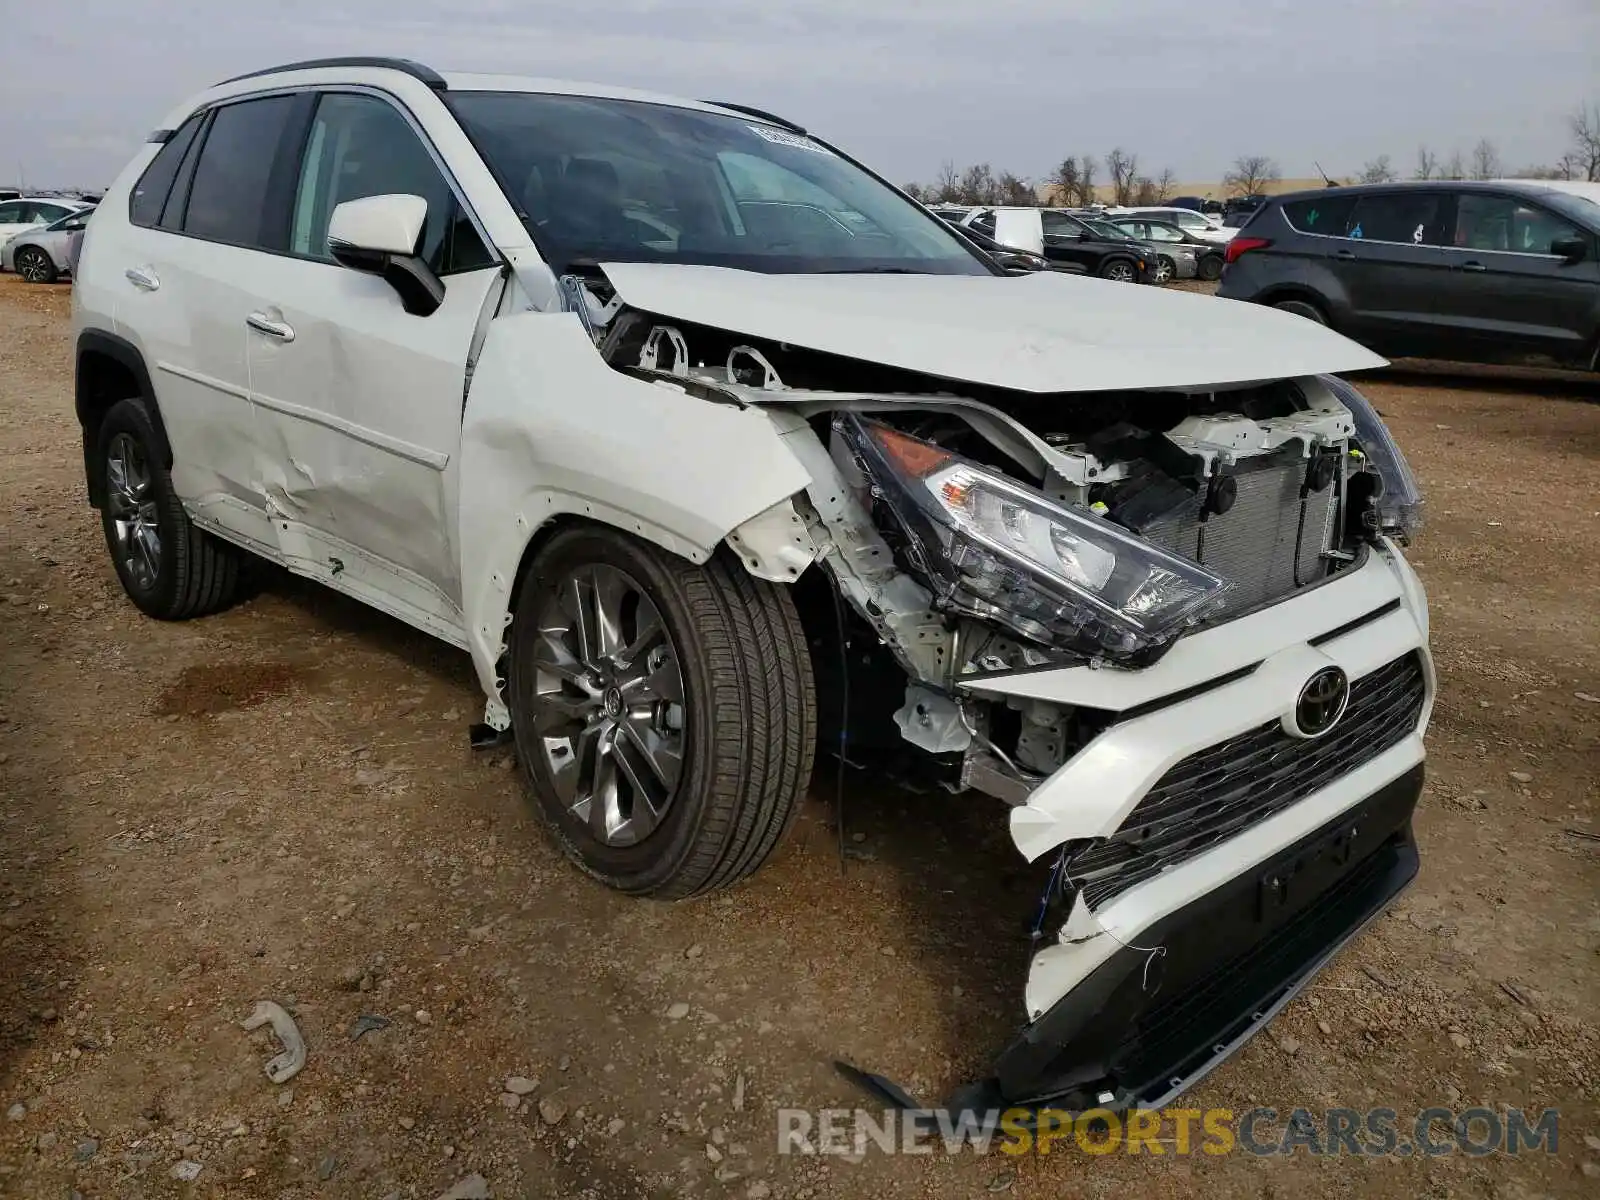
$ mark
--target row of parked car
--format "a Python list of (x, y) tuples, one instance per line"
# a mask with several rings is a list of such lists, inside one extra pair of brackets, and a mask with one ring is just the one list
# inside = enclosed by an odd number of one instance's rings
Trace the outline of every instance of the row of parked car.
[(89, 216), (94, 210), (94, 203), (85, 199), (53, 196), (45, 197), (17, 196), (0, 202), (0, 270), (14, 271), (30, 282), (49, 283), (70, 272), (73, 255)]
[(999, 259), (1007, 269), (1022, 272), (1053, 269), (1094, 275), (1116, 281), (1163, 284), (1175, 279), (1219, 279), (1225, 262), (1225, 247), (1236, 231), (1225, 226), (1219, 216), (1176, 205), (1141, 208), (1031, 208), (937, 205), (931, 210)]

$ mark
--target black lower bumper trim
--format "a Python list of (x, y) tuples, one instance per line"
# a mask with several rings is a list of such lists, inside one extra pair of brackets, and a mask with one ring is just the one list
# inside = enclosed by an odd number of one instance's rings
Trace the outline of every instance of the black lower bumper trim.
[(959, 1094), (960, 1106), (1156, 1107), (1187, 1088), (1249, 1040), (1326, 962), (1414, 879), (1419, 865), (1410, 821), (1424, 780), (1420, 765), (1255, 870), (1240, 876), (1140, 933), (1140, 946), (1166, 948), (1160, 957), (1126, 946), (1022, 1032), (996, 1061), (994, 1077)]

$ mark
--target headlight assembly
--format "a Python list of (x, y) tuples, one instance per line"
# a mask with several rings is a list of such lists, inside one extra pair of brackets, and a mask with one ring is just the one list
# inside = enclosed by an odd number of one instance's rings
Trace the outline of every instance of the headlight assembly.
[(1162, 646), (1217, 605), (1226, 583), (1191, 561), (1159, 549), (1086, 510), (1067, 507), (999, 473), (884, 425), (850, 414), (838, 418), (835, 428), (857, 455), (877, 493), (897, 518), (907, 537), (911, 565), (923, 573), (947, 608), (1000, 623), (1035, 641), (1097, 657), (1132, 658)]
[(1369, 534), (1383, 534), (1406, 544), (1420, 531), (1423, 521), (1423, 501), (1418, 484), (1404, 456), (1377, 411), (1353, 385), (1332, 375), (1319, 378), (1352, 413), (1358, 447), (1351, 448), (1359, 468), (1350, 476), (1348, 501), (1352, 515)]

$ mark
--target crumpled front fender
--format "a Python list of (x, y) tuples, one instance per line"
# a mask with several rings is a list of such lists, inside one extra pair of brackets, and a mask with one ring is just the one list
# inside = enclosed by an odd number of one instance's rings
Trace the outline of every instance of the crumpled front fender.
[(525, 550), (539, 529), (559, 516), (576, 516), (644, 538), (695, 562), (704, 562), (736, 527), (804, 490), (812, 481), (768, 415), (755, 408), (699, 398), (668, 382), (643, 381), (608, 368), (573, 313), (523, 312), (492, 321), (473, 374), (464, 412), (460, 460), (458, 521), (464, 626), (492, 725), (506, 719), (498, 670), (512, 592)]

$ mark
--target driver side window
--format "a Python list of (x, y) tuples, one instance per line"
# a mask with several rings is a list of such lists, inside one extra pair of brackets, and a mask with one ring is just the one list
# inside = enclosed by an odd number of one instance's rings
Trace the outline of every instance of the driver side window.
[(495, 260), (466, 215), (444, 175), (408, 121), (394, 106), (376, 96), (330, 92), (320, 98), (303, 156), (291, 226), (290, 253), (331, 262), (326, 236), (333, 209), (342, 202), (378, 195), (405, 194), (421, 196), (429, 205), (418, 253), (439, 276), (492, 266)]

